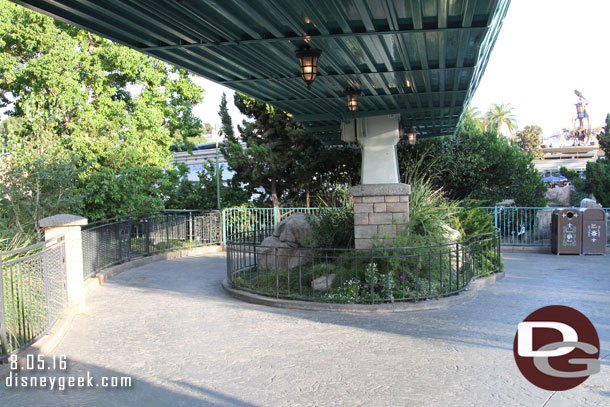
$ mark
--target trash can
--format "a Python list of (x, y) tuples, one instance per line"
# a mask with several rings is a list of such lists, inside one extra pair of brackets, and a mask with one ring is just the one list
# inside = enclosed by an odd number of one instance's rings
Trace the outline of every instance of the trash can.
[(606, 214), (604, 210), (600, 208), (587, 208), (582, 211), (582, 254), (605, 254), (607, 234), (606, 225)]
[(551, 222), (551, 249), (554, 254), (581, 254), (582, 242), (582, 214), (579, 209), (558, 209), (553, 212)]

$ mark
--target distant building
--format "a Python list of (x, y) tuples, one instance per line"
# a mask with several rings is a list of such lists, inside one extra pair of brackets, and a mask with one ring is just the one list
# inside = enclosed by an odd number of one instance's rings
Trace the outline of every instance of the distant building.
[[(208, 161), (215, 164), (216, 156), (216, 142), (212, 142), (195, 146), (192, 151), (192, 154), (187, 151), (178, 151), (174, 152), (174, 159), (169, 162), (174, 163), (185, 163), (189, 169), (188, 179), (191, 181), (198, 181), (199, 179), (197, 173), (203, 169), (203, 162)], [(221, 152), (219, 150), (218, 155), (220, 168), (222, 169), (222, 180), (225, 181), (233, 177), (233, 171), (229, 170), (228, 165)], [(219, 145), (223, 145), (222, 141)]]
[(587, 162), (591, 161), (595, 161), (600, 157), (605, 156), (604, 152), (596, 145), (582, 146), (546, 147), (542, 149), (544, 155), (542, 160), (533, 160), (535, 168), (542, 174), (559, 172), (560, 167), (564, 166), (569, 169), (577, 171), (585, 171)]

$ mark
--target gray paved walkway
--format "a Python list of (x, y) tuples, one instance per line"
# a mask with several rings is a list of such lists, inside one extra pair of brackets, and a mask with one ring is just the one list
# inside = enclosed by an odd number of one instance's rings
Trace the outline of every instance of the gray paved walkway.
[[(479, 292), (473, 301), (442, 310), (382, 315), (345, 314), (284, 310), (243, 303), (226, 296), (219, 287), (225, 271), (224, 253), (203, 257), (164, 261), (122, 273), (95, 292), (88, 299), (89, 311), (76, 317), (70, 330), (54, 354), (67, 354), (71, 375), (89, 372), (95, 379), (104, 376), (132, 376), (134, 388), (115, 390), (102, 389), (58, 391), (0, 388), (0, 405), (7, 406), (357, 406), (539, 406), (550, 393), (535, 388), (520, 375), (513, 361), (512, 343), (517, 324), (534, 309), (551, 304), (564, 304), (577, 308), (589, 317), (597, 328), (602, 342), (602, 356), (610, 352), (610, 257), (563, 257), (535, 254), (505, 254), (507, 278)], [(610, 361), (605, 360), (601, 371), (578, 388), (555, 396), (548, 406), (610, 406)]]

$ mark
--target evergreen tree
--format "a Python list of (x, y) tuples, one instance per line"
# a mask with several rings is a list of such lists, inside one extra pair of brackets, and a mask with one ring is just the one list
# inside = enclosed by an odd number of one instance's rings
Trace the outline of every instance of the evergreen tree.
[(527, 126), (516, 134), (516, 143), (520, 150), (527, 154), (532, 154), (533, 158), (537, 160), (542, 159), (544, 153), (540, 147), (542, 140), (542, 128), (536, 125)]

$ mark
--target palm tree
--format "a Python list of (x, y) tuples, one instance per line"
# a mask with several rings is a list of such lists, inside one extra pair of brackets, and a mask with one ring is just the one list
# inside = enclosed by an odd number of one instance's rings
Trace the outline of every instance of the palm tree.
[(506, 127), (508, 130), (510, 138), (517, 129), (517, 121), (515, 115), (511, 112), (515, 109), (508, 104), (500, 103), (502, 104), (493, 104), (487, 112), (486, 117), (489, 126), (491, 126), (497, 130), (498, 134), (502, 134), (502, 128)]
[(473, 124), (477, 128), (482, 131), (485, 127), (484, 119), (480, 110), (476, 107), (468, 106), (464, 115), (463, 122), (468, 122)]

